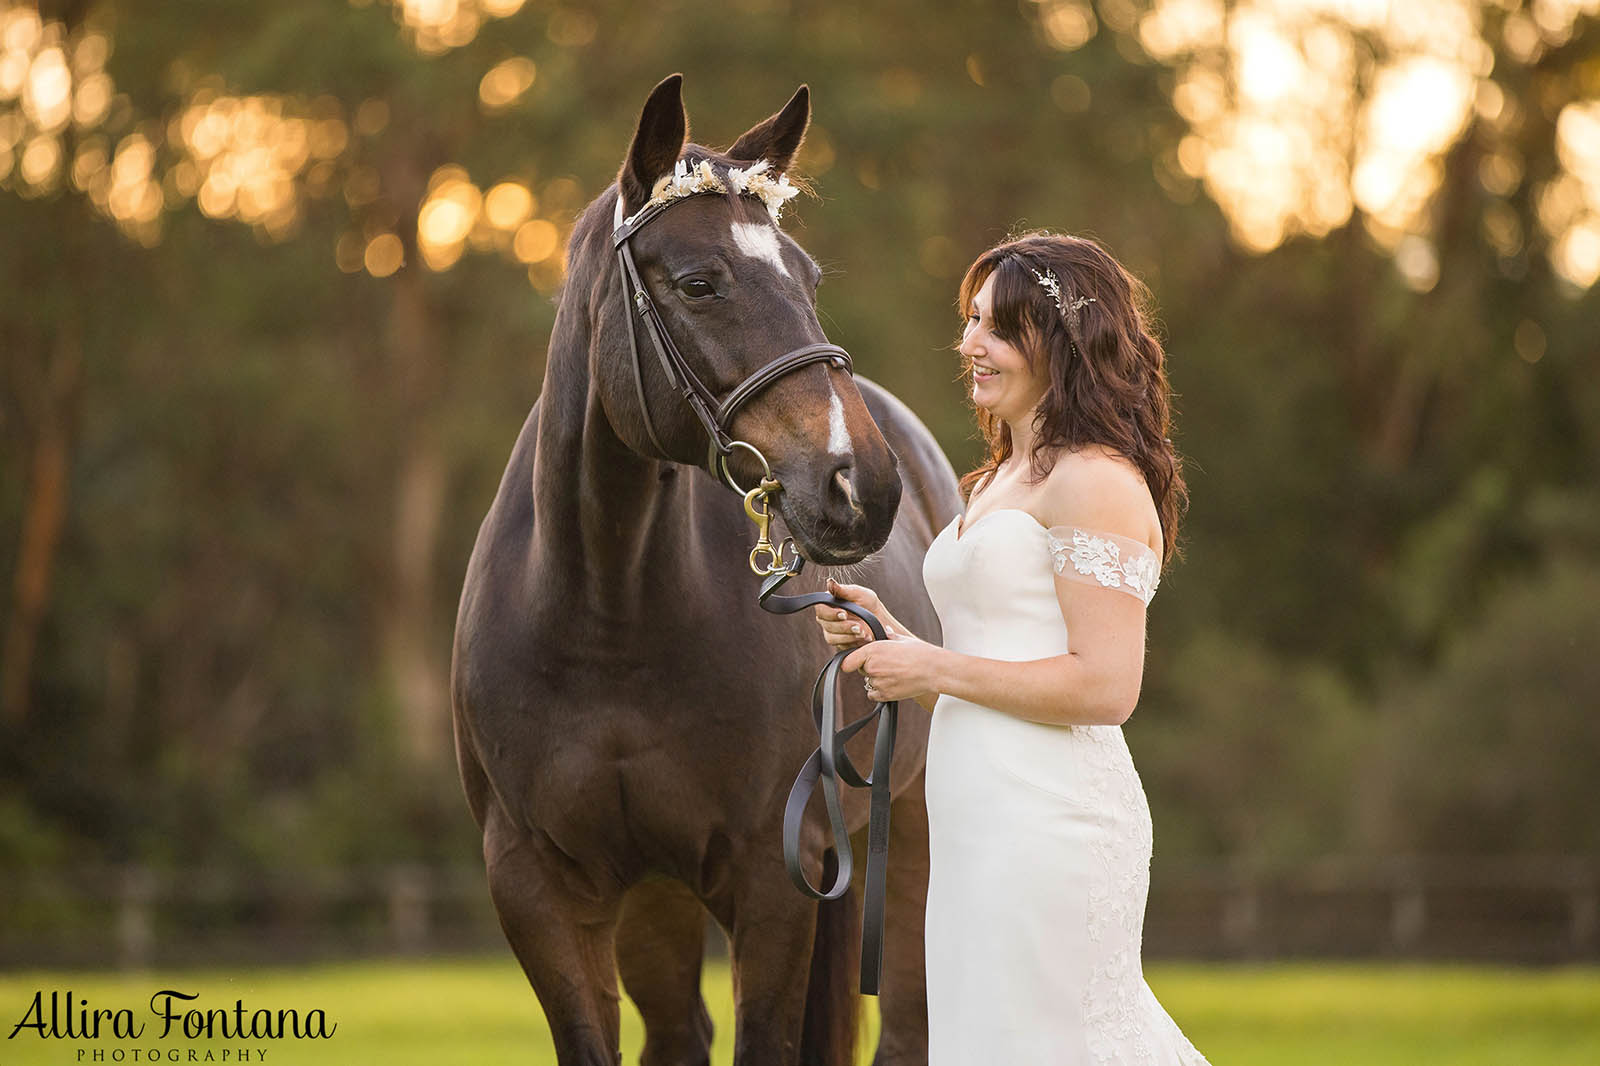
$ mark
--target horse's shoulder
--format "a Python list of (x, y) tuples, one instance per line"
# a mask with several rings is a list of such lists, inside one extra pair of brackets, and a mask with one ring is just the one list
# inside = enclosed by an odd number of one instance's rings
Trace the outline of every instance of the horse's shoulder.
[(914, 480), (905, 487), (928, 507), (937, 528), (962, 509), (955, 471), (937, 440), (918, 416), (901, 400), (887, 389), (872, 380), (858, 375), (855, 380), (870, 413), (901, 462), (902, 474)]

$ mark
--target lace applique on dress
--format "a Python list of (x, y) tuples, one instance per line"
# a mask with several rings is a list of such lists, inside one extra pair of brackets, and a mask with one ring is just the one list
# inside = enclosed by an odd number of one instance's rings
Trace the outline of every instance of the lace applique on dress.
[(1159, 585), (1160, 563), (1156, 553), (1140, 541), (1114, 534), (1086, 530), (1073, 526), (1056, 526), (1045, 531), (1055, 571), (1060, 576), (1122, 590), (1139, 598), (1147, 607)]

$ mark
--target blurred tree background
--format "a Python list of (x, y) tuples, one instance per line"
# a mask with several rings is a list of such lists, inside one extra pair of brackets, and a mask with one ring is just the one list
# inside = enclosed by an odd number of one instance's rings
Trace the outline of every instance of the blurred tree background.
[(428, 0), (0, 0), (0, 871), (89, 862), (291, 870), (404, 860), (472, 864), (479, 847), (455, 780), (445, 687), (456, 596), (474, 535), (540, 380), (570, 221), (615, 175), (646, 92), (681, 69), (696, 140), (723, 145), (810, 83), (815, 119), (799, 164), (820, 195), (797, 203), (787, 226), (830, 270), (819, 304), (829, 335), (924, 417), (959, 470), (979, 456), (953, 353), (955, 285), (967, 261), (1013, 228), (1041, 226), (1096, 236), (1151, 285), (1164, 326), (1192, 495), (1182, 557), (1154, 605), (1145, 697), (1127, 731), (1155, 810), (1158, 863), (1223, 857), (1266, 867), (1323, 855), (1600, 853), (1593, 789), (1600, 751), (1600, 1), (1571, 0), (948, 0), (929, 2)]

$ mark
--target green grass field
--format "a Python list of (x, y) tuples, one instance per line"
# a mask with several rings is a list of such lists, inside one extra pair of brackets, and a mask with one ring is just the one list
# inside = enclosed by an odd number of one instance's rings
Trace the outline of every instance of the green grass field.
[[(137, 1041), (42, 1039), (32, 1028), (0, 1041), (0, 1066), (58, 1066), (78, 1062), (113, 1062), (184, 1061), (240, 1061), (236, 1049), (252, 1049), (249, 1062), (351, 1066), (460, 1066), (555, 1063), (542, 1017), (516, 966), (509, 957), (435, 962), (382, 962), (258, 970), (158, 972), (138, 974), (27, 972), (0, 974), (0, 1038), (28, 1014), (36, 992), (42, 990), (47, 1024), (51, 991), (68, 992), (94, 1009), (127, 1007), (147, 1028)], [(1295, 964), (1291, 965), (1152, 965), (1147, 975), (1159, 998), (1215, 1066), (1436, 1065), (1455, 1066), (1592, 1066), (1600, 1061), (1600, 969), (1518, 970), (1501, 968)], [(194, 1007), (228, 1007), (241, 998), (247, 1009), (321, 1008), (339, 1028), (326, 1041), (161, 1039), (148, 1005), (152, 993), (169, 988), (198, 995)], [(719, 1026), (713, 1062), (731, 1063), (731, 987), (725, 965), (707, 970), (704, 991)], [(623, 1019), (624, 1062), (635, 1064), (643, 1035), (638, 1017), (625, 999)], [(875, 1008), (867, 1006), (861, 1062), (868, 1062), (875, 1029)]]

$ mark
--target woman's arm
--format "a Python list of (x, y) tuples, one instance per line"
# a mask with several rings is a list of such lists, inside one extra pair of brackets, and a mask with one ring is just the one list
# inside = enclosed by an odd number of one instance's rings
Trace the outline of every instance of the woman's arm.
[(940, 692), (1029, 720), (1052, 724), (1123, 724), (1132, 713), (1142, 684), (1145, 604), (1127, 593), (1056, 578), (1056, 592), (1074, 649), (1070, 653), (1038, 660), (1005, 661), (962, 654), (924, 642), (893, 622), (892, 617), (868, 600), (872, 590), (848, 585), (834, 593), (866, 607), (895, 632), (889, 641), (874, 641), (859, 620), (836, 608), (818, 607), (819, 620), (831, 646), (857, 648), (842, 664), (844, 671), (859, 671), (871, 679), (878, 699), (914, 699), (931, 710)]
[[(1124, 593), (1072, 584), (1057, 579), (1058, 599), (1074, 601), (1062, 611), (1073, 616), (1069, 621), (1073, 650), (1063, 655), (1028, 661), (1008, 661), (964, 655), (942, 649), (934, 668), (933, 686), (941, 692), (1030, 721), (1060, 725), (1123, 724), (1135, 709), (1142, 683), (1144, 639), (1144, 604)], [(862, 656), (867, 670), (876, 679), (881, 672), (895, 669), (884, 654)]]

